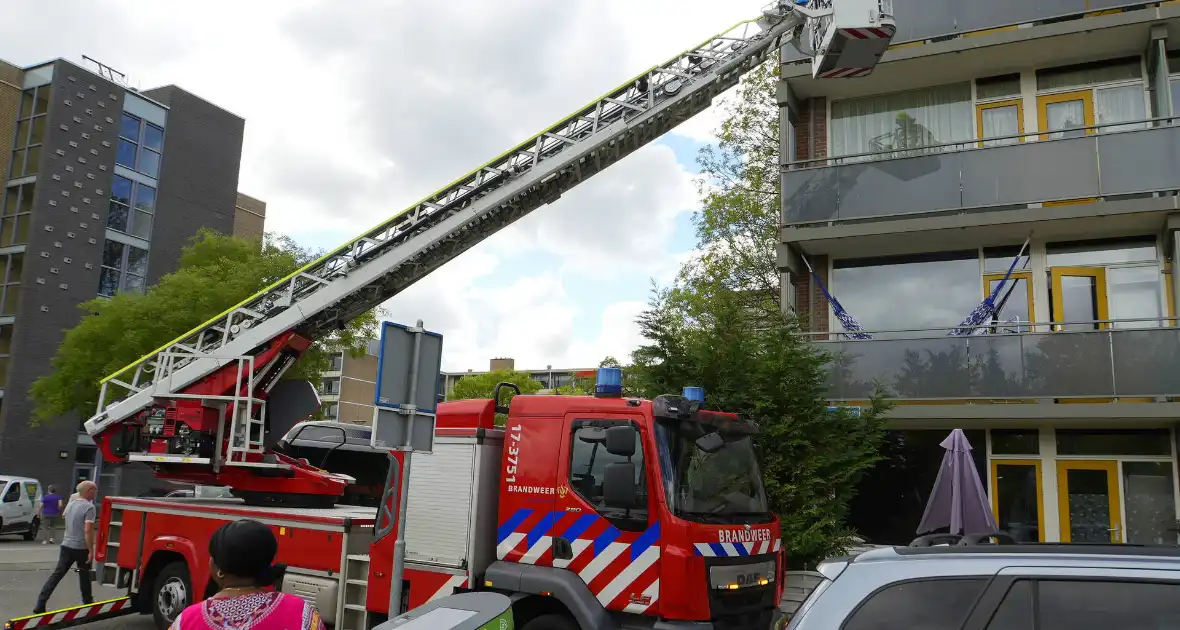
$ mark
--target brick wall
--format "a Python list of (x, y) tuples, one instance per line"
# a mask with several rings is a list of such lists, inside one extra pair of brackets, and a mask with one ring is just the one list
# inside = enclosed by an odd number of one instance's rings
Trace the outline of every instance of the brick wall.
[(7, 178), (13, 143), (13, 138), (22, 90), (21, 86), (23, 72), (18, 68), (0, 60), (0, 179)]
[[(802, 102), (800, 114), (794, 124), (795, 136), (795, 153), (797, 161), (827, 158), (827, 104), (824, 98), (807, 99)], [(817, 283), (813, 282), (809, 274), (804, 273), (797, 276), (793, 282), (796, 298), (797, 311), (805, 316), (804, 322), (810, 330), (824, 332), (828, 331), (828, 303)], [(809, 261), (825, 284), (828, 283), (828, 260), (826, 256), (809, 257)], [(817, 335), (816, 339), (826, 338)]]
[(179, 262), (175, 254), (189, 244), (191, 239), (203, 226), (224, 234), (233, 234), (244, 125), (243, 119), (175, 86), (144, 90), (144, 95), (170, 107), (165, 137), (157, 202), (157, 211), (151, 239), (152, 245), (149, 263), (148, 284), (156, 284), (162, 276), (175, 270)]

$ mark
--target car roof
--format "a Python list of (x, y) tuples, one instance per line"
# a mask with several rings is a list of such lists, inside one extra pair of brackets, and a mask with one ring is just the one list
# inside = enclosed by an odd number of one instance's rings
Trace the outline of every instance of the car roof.
[(40, 483), (37, 479), (33, 478), (17, 476), (0, 475), (0, 483), (6, 483), (11, 481), (31, 482)]
[(1026, 555), (1041, 557), (1052, 555), (1080, 557), (1092, 556), (1151, 557), (1171, 557), (1180, 559), (1180, 546), (1170, 545), (1143, 545), (1120, 543), (1022, 543), (1018, 544), (989, 544), (962, 546), (900, 547), (888, 547), (869, 550), (855, 556), (852, 562), (870, 562), (880, 560), (934, 560), (963, 556)]

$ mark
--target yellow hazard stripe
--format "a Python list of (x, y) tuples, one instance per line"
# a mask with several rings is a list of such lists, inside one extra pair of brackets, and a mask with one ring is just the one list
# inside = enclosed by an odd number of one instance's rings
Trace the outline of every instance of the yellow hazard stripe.
[(699, 48), (744, 25), (756, 23), (759, 17), (738, 22), (729, 28), (701, 41), (698, 45), (684, 50), (679, 54), (662, 63), (651, 67), (616, 87), (545, 129), (432, 193), (393, 217), (375, 225), (365, 232), (318, 259), (309, 263), (208, 320), (202, 324), (181, 335), (116, 372), (102, 379), (99, 383), (106, 383), (128, 372), (147, 360), (188, 336), (197, 332), (239, 308), (322, 262), (346, 250), (354, 244), (383, 225), (409, 213), (423, 203), (429, 201), (444, 191), (457, 186), (464, 180), (508, 155), (521, 150), (553, 128), (561, 126), (580, 115), (583, 111), (638, 80), (652, 71), (677, 59), (681, 56)]
[(81, 604), (51, 611), (43, 613), (9, 619), (8, 624), (20, 621), (24, 621), (36, 618), (48, 617), (73, 610), (90, 607), (95, 608), (100, 608), (105, 605), (111, 603), (116, 603), (121, 601), (130, 599), (130, 596), (122, 596), (111, 599), (95, 602), (91, 604)]

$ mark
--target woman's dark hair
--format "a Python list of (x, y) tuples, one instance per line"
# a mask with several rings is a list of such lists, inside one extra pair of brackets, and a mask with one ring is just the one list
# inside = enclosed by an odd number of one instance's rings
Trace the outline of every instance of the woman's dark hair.
[(47, 487), (50, 494), (56, 493), (56, 487), (52, 485), (51, 485)]
[(227, 523), (216, 530), (210, 539), (209, 552), (218, 569), (227, 574), (242, 578), (252, 579), (258, 586), (272, 586), (282, 579), (286, 566), (272, 564), (277, 552), (277, 539), (269, 527), (257, 521), (251, 520), (240, 520)]

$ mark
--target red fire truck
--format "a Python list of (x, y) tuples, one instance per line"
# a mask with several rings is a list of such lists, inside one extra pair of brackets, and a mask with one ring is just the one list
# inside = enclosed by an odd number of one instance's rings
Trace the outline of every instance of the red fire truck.
[[(517, 395), (506, 410), (490, 399), (447, 402), (438, 407), (434, 452), (415, 455), (410, 482), (402, 610), (463, 590), (491, 590), (511, 595), (515, 621), (528, 630), (585, 630), (705, 622), (715, 627), (770, 628), (781, 596), (784, 559), (777, 518), (769, 511), (751, 441), (757, 427), (733, 415), (700, 409), (698, 389), (650, 400), (623, 398), (615, 385), (601, 385), (596, 396)], [(103, 502), (96, 555), (102, 582), (127, 589), (127, 597), (80, 611), (96, 615), (151, 613), (162, 630), (183, 607), (216, 592), (208, 570), (208, 538), (227, 520), (250, 518), (271, 525), (280, 543), (277, 561), (289, 565), (280, 589), (315, 601), (325, 620), (339, 630), (367, 630), (388, 617), (399, 483), (387, 452), (353, 450), (332, 453), (353, 471), (370, 470), (368, 477), (385, 477), (371, 505), (306, 508), (247, 506), (238, 499), (154, 499), (111, 497)], [(11, 621), (13, 630), (87, 621), (77, 608)], [(618, 382), (617, 370), (605, 369), (600, 381)], [(508, 412), (504, 427), (495, 427), (496, 411)]]

